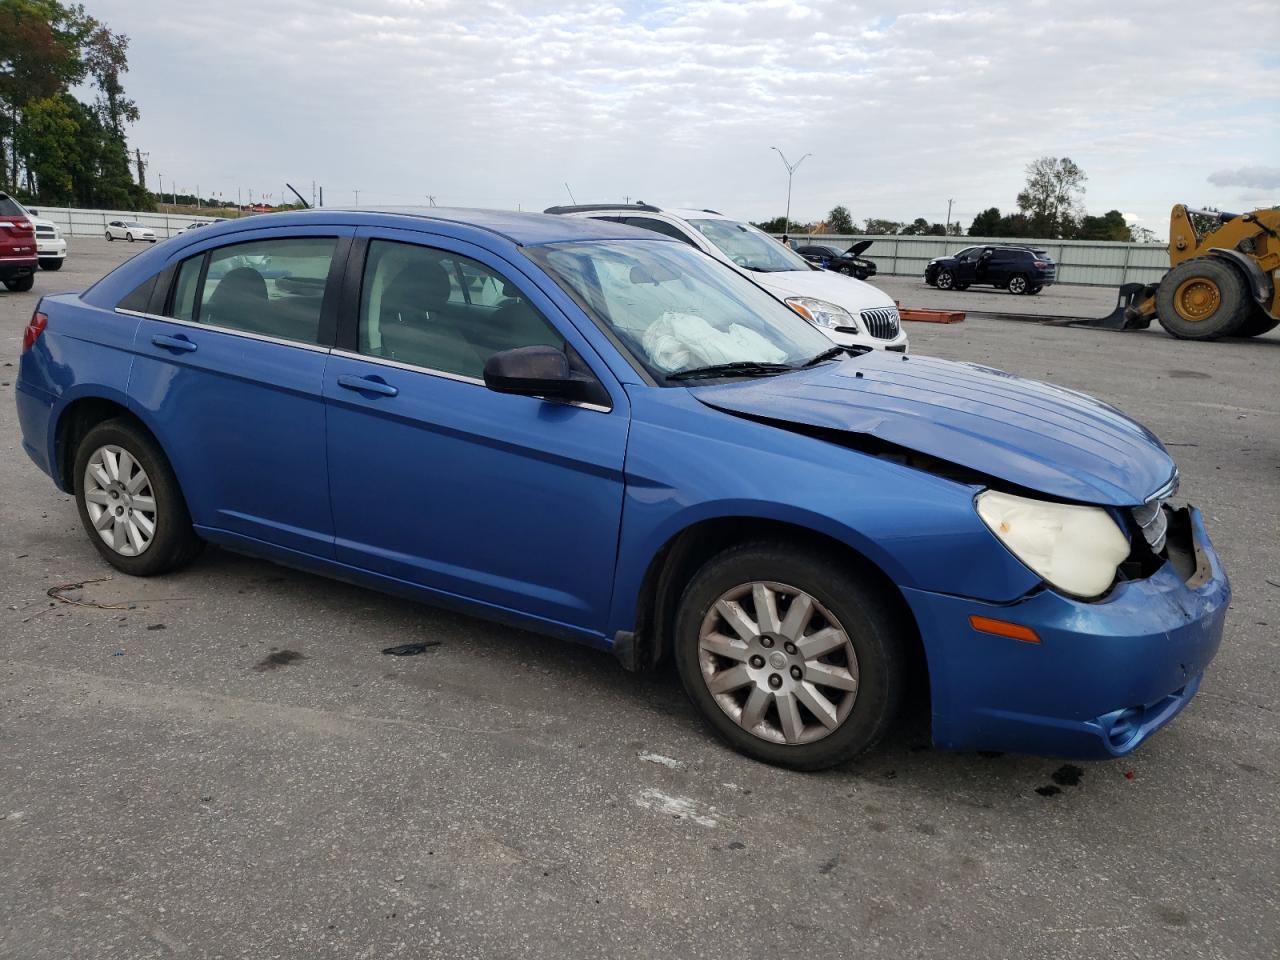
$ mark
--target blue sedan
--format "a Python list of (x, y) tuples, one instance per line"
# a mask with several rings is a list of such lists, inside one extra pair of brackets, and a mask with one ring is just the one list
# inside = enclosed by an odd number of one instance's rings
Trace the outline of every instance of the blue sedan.
[(44, 297), (25, 332), (16, 394), (25, 450), (62, 490), (74, 495), (89, 541), (115, 569), (145, 577), (190, 563), (207, 542), (611, 650), (631, 670), (673, 658), (688, 694), (714, 730), (746, 755), (799, 769), (821, 769), (865, 751), (889, 730), (911, 680), (927, 681), (936, 744), (1100, 759), (1129, 753), (1190, 702), (1220, 642), (1230, 586), (1195, 508), (1176, 504), (1177, 468), (1153, 434), (1101, 401), (980, 366), (839, 347), (750, 281), (673, 239), (599, 221), (492, 211), (312, 211), (217, 224), (170, 239), (121, 266), (84, 293)]

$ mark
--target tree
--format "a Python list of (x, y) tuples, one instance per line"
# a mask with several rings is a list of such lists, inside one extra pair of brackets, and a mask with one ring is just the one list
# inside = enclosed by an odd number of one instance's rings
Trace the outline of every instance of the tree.
[(1001, 236), (998, 231), (1002, 215), (997, 207), (991, 207), (976, 215), (968, 231), (968, 236), (983, 237)]
[(845, 206), (840, 205), (832, 208), (827, 217), (827, 228), (830, 233), (841, 235), (848, 235), (857, 232), (849, 210)]
[(787, 225), (785, 216), (778, 216), (769, 220), (752, 224), (759, 229), (767, 233), (776, 234), (781, 234), (786, 232)]
[(1110, 241), (1132, 241), (1132, 234), (1121, 212), (1117, 210), (1112, 210), (1101, 216), (1083, 216), (1074, 235), (1074, 239)]
[(897, 235), (904, 227), (901, 223), (894, 221), (876, 218), (869, 218), (866, 222), (863, 232), (868, 235), (877, 236)]
[(1160, 242), (1155, 232), (1149, 228), (1144, 226), (1134, 226), (1130, 228), (1132, 241), (1140, 243), (1156, 243)]
[(929, 231), (929, 224), (927, 220), (921, 217), (902, 227), (901, 232), (904, 235), (926, 235)]
[(1083, 170), (1069, 158), (1046, 157), (1032, 161), (1026, 168), (1027, 182), (1024, 190), (1019, 193), (1016, 201), (1020, 211), (1027, 217), (1036, 236), (1047, 238), (1058, 238), (1070, 236), (1083, 209), (1083, 198), (1087, 177)]

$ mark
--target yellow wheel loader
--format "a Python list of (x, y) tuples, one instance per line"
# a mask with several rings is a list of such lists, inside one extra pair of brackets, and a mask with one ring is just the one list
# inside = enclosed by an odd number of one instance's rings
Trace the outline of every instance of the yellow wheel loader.
[[(1226, 336), (1252, 337), (1266, 332), (1280, 324), (1280, 208), (1260, 209), (1243, 215), (1194, 210), (1176, 204), (1171, 212), (1169, 251), (1171, 270), (1156, 284), (1126, 284), (1120, 287), (1118, 307), (1108, 316), (1075, 324), (1119, 330), (1146, 329), (1154, 317), (1173, 337), (1195, 340), (1211, 340)], [(1196, 229), (1192, 217), (1211, 218), (1213, 228), (1201, 236)]]

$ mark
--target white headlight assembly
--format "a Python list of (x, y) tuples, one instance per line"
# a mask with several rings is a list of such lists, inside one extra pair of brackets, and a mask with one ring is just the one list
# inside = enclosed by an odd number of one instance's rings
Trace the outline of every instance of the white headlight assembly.
[(1114, 581), (1117, 569), (1130, 552), (1130, 541), (1107, 511), (1100, 507), (1063, 504), (1036, 500), (989, 490), (977, 495), (976, 506), (979, 516), (1012, 553), (1047, 582), (1065, 593), (1082, 598), (1094, 598), (1104, 593)]
[(858, 328), (854, 317), (845, 309), (835, 304), (817, 299), (802, 297), (792, 297), (785, 301), (791, 309), (815, 325), (832, 329), (843, 328), (857, 332)]

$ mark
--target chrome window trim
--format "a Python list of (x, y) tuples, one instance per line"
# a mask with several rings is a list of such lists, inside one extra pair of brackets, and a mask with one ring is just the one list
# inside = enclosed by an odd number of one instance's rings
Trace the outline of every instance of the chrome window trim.
[(315, 352), (330, 353), (332, 348), (326, 346), (224, 327), (216, 324), (201, 323), (116, 307), (113, 312), (119, 314), (171, 323), (190, 328), (218, 332), (262, 342), (291, 346)]
[[(483, 380), (436, 369), (406, 363), (376, 356), (334, 348), (330, 351), (333, 356), (362, 361), (420, 374), (482, 387), (489, 389)], [(562, 403), (563, 405), (607, 414), (612, 412), (612, 406), (576, 401), (561, 401), (544, 399), (544, 402)]]

